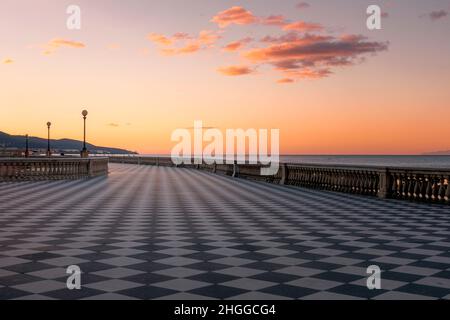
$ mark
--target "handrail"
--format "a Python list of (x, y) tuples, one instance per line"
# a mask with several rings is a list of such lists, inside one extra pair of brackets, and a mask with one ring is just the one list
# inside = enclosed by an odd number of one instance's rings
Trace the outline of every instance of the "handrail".
[(109, 158), (55, 158), (37, 158), (0, 158), (0, 181), (15, 181), (38, 180), (49, 180), (72, 179), (76, 179), (88, 177), (94, 177), (108, 174), (108, 168)]

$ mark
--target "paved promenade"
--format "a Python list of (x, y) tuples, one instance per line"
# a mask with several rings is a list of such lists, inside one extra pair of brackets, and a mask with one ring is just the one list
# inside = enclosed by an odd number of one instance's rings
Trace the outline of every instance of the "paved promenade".
[[(419, 204), (278, 186), (235, 179), (187, 169), (111, 164), (109, 177), (75, 181), (0, 183), (0, 299), (293, 299), (423, 299), (450, 298), (450, 207)], [(82, 269), (82, 289), (69, 291), (66, 287), (66, 268), (74, 263)], [(366, 286), (366, 267), (376, 264), (382, 271), (382, 290), (368, 290)]]

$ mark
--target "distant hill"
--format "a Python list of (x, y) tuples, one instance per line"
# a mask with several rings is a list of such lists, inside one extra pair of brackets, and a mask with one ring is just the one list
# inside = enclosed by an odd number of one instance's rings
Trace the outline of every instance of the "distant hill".
[[(55, 140), (51, 139), (51, 146), (52, 150), (59, 152), (70, 153), (78, 153), (82, 148), (83, 143), (81, 141), (69, 139), (63, 139)], [(25, 143), (26, 139), (25, 136), (18, 136), (10, 135), (6, 133), (0, 131), (0, 149), (5, 148), (10, 148), (25, 149)], [(89, 151), (94, 154), (100, 153), (121, 154), (135, 154), (136, 152), (131, 151), (117, 148), (103, 147), (97, 146), (87, 143), (86, 146)], [(47, 150), (47, 139), (29, 136), (29, 150)]]
[(450, 155), (450, 150), (446, 151), (443, 151), (429, 152), (422, 154), (425, 155)]

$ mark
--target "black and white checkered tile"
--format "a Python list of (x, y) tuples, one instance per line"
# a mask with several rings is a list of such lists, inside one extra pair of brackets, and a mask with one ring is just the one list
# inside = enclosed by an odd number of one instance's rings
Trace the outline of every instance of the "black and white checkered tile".
[[(0, 183), (0, 299), (301, 299), (450, 299), (450, 207), (386, 200), (272, 185), (236, 179), (185, 169), (112, 164), (110, 177), (78, 181)], [(82, 269), (82, 290), (67, 290), (66, 285), (66, 267), (76, 264)], [(366, 268), (377, 264), (382, 270), (381, 290), (369, 290), (366, 286)]]

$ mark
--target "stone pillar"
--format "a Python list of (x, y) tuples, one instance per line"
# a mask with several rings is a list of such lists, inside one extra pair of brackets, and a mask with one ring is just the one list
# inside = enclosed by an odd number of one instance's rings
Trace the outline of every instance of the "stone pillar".
[(88, 175), (89, 177), (93, 177), (94, 175), (94, 164), (92, 159), (89, 159), (88, 164)]
[(287, 164), (283, 163), (280, 165), (281, 175), (280, 185), (284, 185), (287, 184), (288, 176), (288, 171)]
[(236, 160), (235, 162), (234, 160), (233, 168), (233, 172), (232, 177), (238, 177), (239, 175), (239, 167)]
[(389, 197), (390, 189), (390, 179), (388, 169), (383, 169), (385, 170), (379, 171), (379, 185), (378, 198), (384, 199)]

